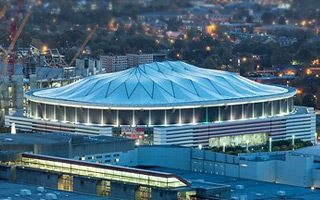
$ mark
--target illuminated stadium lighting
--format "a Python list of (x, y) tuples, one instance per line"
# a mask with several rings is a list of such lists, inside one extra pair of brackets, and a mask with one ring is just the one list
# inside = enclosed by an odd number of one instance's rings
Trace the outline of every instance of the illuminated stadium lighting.
[[(20, 119), (12, 122), (16, 122), (17, 126), (31, 127), (30, 129), (40, 129), (37, 123), (41, 124), (42, 119), (50, 121), (52, 129), (79, 132), (97, 132), (112, 135), (117, 128), (128, 127), (139, 127), (144, 128), (149, 127), (154, 140), (160, 144), (170, 141), (162, 139), (171, 137), (182, 138), (171, 140), (180, 143), (197, 146), (200, 135), (203, 133), (201, 140), (202, 145), (208, 146), (208, 142), (211, 137), (217, 137), (230, 128), (227, 126), (232, 126), (233, 132), (228, 134), (234, 134), (238, 131), (247, 134), (248, 130), (244, 128), (260, 122), (262, 127), (257, 126), (250, 129), (257, 132), (253, 133), (261, 133), (261, 129), (267, 130), (272, 134), (274, 124), (267, 120), (291, 120), (290, 116), (296, 114), (298, 108), (294, 106), (293, 98), (296, 93), (295, 89), (290, 87), (269, 85), (258, 83), (230, 72), (200, 68), (180, 61), (165, 61), (145, 64), (122, 71), (114, 73), (101, 74), (87, 77), (71, 84), (57, 88), (41, 89), (28, 92), (25, 96), (28, 103), (25, 119), (29, 124), (25, 126)], [(283, 125), (283, 138), (291, 137), (286, 135), (287, 125)], [(306, 131), (300, 134), (308, 135), (307, 130), (314, 130), (309, 127), (304, 127)], [(299, 116), (307, 118), (308, 113)]]

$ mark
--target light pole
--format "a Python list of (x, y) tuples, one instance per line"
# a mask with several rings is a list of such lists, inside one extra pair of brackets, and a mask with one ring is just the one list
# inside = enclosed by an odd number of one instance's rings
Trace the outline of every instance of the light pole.
[(246, 144), (246, 151), (249, 152), (249, 141), (247, 139)]
[(294, 145), (295, 147), (295, 135), (292, 135), (292, 147), (293, 145), (292, 150), (296, 149), (295, 148)]
[(270, 136), (269, 141), (269, 152), (272, 152), (272, 138)]
[(16, 128), (15, 123), (12, 123), (11, 126), (11, 134), (16, 134)]

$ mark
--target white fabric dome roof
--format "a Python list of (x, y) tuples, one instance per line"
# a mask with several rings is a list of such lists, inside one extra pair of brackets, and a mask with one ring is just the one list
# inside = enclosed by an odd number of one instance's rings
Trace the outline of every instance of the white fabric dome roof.
[(256, 98), (261, 98), (268, 99), (268, 97), (280, 96), (290, 92), (287, 88), (272, 86), (258, 83), (240, 76), (234, 73), (222, 71), (199, 68), (180, 61), (165, 61), (145, 64), (119, 72), (102, 74), (88, 77), (68, 85), (58, 88), (44, 89), (31, 92), (26, 95), (28, 99), (41, 99), (41, 101), (62, 102), (69, 102), (82, 105), (98, 105), (112, 107), (142, 107), (165, 106), (200, 105), (203, 103), (207, 104), (224, 103), (230, 101), (244, 99), (249, 101)]

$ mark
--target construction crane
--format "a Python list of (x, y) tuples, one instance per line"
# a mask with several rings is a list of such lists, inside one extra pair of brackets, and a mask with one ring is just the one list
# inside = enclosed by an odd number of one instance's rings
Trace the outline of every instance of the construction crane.
[[(0, 46), (0, 48), (3, 52), (3, 64), (0, 76), (0, 124), (3, 120), (5, 115), (9, 114), (9, 109), (11, 108), (14, 110), (19, 110), (23, 109), (23, 80), (22, 75), (13, 80), (14, 71), (15, 57), (15, 53), (14, 49), (17, 41), (23, 30), (30, 16), (30, 12), (28, 10), (17, 30), (17, 27), (20, 11), (23, 5), (23, 0), (18, 0), (15, 14), (9, 28), (9, 36), (8, 41), (10, 46), (6, 49)], [(9, 67), (9, 73), (7, 73), (7, 67)], [(30, 10), (31, 6), (27, 9)], [(11, 89), (11, 93), (9, 92)]]
[(7, 66), (9, 66), (9, 76), (10, 80), (11, 80), (14, 73), (15, 55), (14, 47), (26, 24), (29, 19), (31, 13), (29, 10), (23, 19), (20, 26), (19, 26), (18, 30), (16, 29), (17, 25), (18, 18), (21, 6), (22, 6), (23, 0), (20, 0), (16, 10), (15, 16), (10, 26), (9, 43), (9, 47), (6, 51), (2, 48), (3, 52), (4, 50), (4, 54), (3, 65), (1, 75), (4, 77), (6, 75), (7, 71)]
[(96, 31), (98, 27), (99, 26), (96, 26), (92, 29), (91, 30), (89, 34), (86, 38), (82, 45), (79, 49), (75, 55), (72, 59), (68, 66), (71, 67), (74, 63), (75, 61), (79, 56), (84, 49), (87, 44), (91, 39), (93, 35)]
[(0, 14), (0, 20), (4, 17), (7, 11), (9, 6), (7, 5), (9, 4), (5, 4), (3, 8), (1, 9)]
[(28, 12), (26, 16), (23, 20), (22, 23), (19, 28), (19, 30), (17, 30), (17, 25), (19, 18), (20, 11), (23, 4), (23, 0), (19, 0), (16, 9), (15, 14), (13, 20), (10, 25), (10, 30), (9, 37), (8, 41), (10, 45), (8, 49), (8, 56), (9, 76), (10, 80), (11, 80), (14, 73), (15, 55), (14, 47), (16, 42), (22, 31), (30, 15), (30, 12), (28, 15)]

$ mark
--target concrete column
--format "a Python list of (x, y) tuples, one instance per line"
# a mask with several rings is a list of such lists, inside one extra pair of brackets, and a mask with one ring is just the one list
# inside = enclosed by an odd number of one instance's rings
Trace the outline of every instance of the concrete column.
[(136, 123), (135, 120), (136, 122), (135, 117), (135, 110), (133, 110), (132, 113), (132, 126), (136, 126)]
[(152, 121), (152, 117), (151, 114), (152, 114), (151, 110), (147, 111), (149, 112), (148, 117), (148, 124), (149, 126), (153, 124), (150, 123), (152, 123), (151, 119)]
[(78, 121), (77, 112), (77, 108), (75, 108), (75, 111), (74, 116), (75, 114), (74, 118), (74, 122), (77, 123)]
[(30, 81), (30, 90), (36, 89), (38, 87), (37, 84), (37, 75), (35, 74), (30, 74), (29, 83)]
[(90, 121), (90, 109), (88, 107), (87, 112), (87, 122), (89, 125)]
[(253, 102), (252, 107), (252, 118), (255, 118), (255, 107)]
[(119, 126), (119, 110), (116, 110), (116, 126)]
[(38, 116), (38, 103), (34, 103), (36, 104), (36, 113), (35, 118), (38, 118), (39, 114)]
[(164, 110), (165, 114), (164, 115), (164, 124), (166, 127), (167, 123), (167, 110)]
[(43, 118), (46, 119), (47, 119), (46, 105), (45, 103), (44, 105), (44, 109), (42, 110), (44, 110), (43, 114)]
[(104, 120), (103, 109), (101, 109), (101, 114), (100, 118), (101, 122), (100, 122), (102, 126), (104, 124)]
[(208, 113), (208, 107), (206, 107), (206, 122), (210, 121), (209, 120)]
[(64, 121), (68, 121), (66, 119), (66, 106), (64, 106)]
[(56, 105), (53, 105), (54, 109), (54, 114), (53, 119), (56, 120), (57, 119), (56, 114)]
[(23, 109), (24, 103), (23, 105), (24, 98), (23, 96), (24, 92), (23, 75), (14, 75), (13, 78), (11, 86), (12, 88), (13, 93), (11, 99), (12, 97), (13, 102), (13, 106), (15, 110), (19, 110)]
[(241, 115), (242, 113), (242, 119), (246, 118), (245, 117), (244, 112), (244, 104), (242, 104), (241, 113), (242, 111)]
[(193, 110), (193, 116), (192, 123), (196, 123), (195, 114), (195, 108), (191, 109)]

